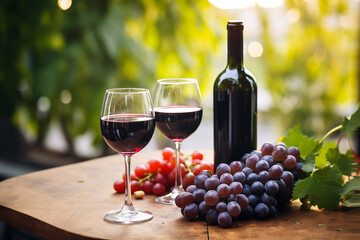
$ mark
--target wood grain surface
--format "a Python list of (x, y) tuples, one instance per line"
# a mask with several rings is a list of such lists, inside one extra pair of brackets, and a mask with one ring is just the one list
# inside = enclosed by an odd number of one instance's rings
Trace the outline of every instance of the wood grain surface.
[[(190, 222), (184, 219), (177, 207), (155, 203), (153, 195), (147, 195), (143, 200), (134, 200), (134, 208), (151, 211), (155, 217), (149, 222), (131, 225), (124, 225), (105, 222), (102, 217), (106, 211), (122, 208), (124, 200), (124, 194), (115, 194), (113, 188), (113, 182), (121, 178), (124, 171), (124, 164), (121, 155), (112, 156), (37, 172), (6, 180), (0, 183), (0, 220), (26, 231), (47, 239), (241, 239), (360, 239), (360, 208), (336, 212), (313, 210), (302, 210), (299, 202), (295, 201), (286, 211), (278, 214), (275, 218), (266, 221), (252, 220), (235, 222), (232, 228), (225, 229), (217, 226), (209, 226), (203, 221)], [(161, 151), (153, 151), (149, 152), (141, 152), (133, 156), (132, 168), (147, 161), (152, 158), (161, 158)], [(210, 161), (214, 158), (212, 151), (204, 151), (205, 159)]]

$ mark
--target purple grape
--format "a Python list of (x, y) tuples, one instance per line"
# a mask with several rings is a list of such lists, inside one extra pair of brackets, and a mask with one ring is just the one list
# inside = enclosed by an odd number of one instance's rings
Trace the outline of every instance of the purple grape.
[(270, 217), (274, 217), (276, 215), (277, 211), (275, 206), (271, 205), (269, 207), (268, 205), (269, 211), (269, 212), (267, 216)]
[(279, 191), (279, 185), (273, 180), (271, 180), (265, 183), (265, 191), (268, 195), (275, 196)]
[(196, 189), (193, 194), (194, 200), (194, 202), (199, 203), (203, 201), (204, 201), (204, 196), (206, 192), (204, 189)]
[(257, 150), (253, 150), (250, 154), (255, 155), (257, 155), (260, 160), (263, 156), (262, 153), (262, 152)]
[(295, 157), (291, 155), (288, 155), (284, 161), (283, 160), (283, 165), (285, 168), (286, 169), (294, 169), (296, 167), (297, 163), (297, 161)]
[(191, 221), (191, 220), (195, 220), (198, 214), (198, 208), (197, 204), (193, 203), (192, 203), (188, 205), (184, 208), (184, 215), (187, 219)]
[(260, 200), (258, 196), (252, 194), (248, 196), (248, 202), (249, 202), (248, 204), (253, 207), (254, 207), (258, 204)]
[(244, 185), (246, 181), (246, 177), (244, 173), (242, 172), (238, 172), (234, 174), (233, 177), (235, 182), (239, 182), (243, 185)]
[(213, 177), (211, 177), (207, 179), (206, 178), (205, 185), (205, 189), (208, 190), (216, 190), (217, 188), (220, 184), (220, 180), (218, 178), (211, 176)]
[(197, 175), (194, 180), (194, 182), (195, 186), (199, 189), (202, 188), (200, 189), (205, 189), (205, 181), (209, 178), (205, 175)]
[(247, 158), (246, 161), (246, 167), (250, 168), (253, 171), (255, 171), (256, 167), (256, 163), (259, 161), (259, 157), (257, 155), (253, 154)]
[(241, 160), (244, 164), (245, 163), (247, 158), (252, 154), (249, 153), (247, 153), (243, 155)]
[(281, 179), (276, 179), (278, 180), (274, 180), (278, 185), (279, 189), (278, 193), (284, 192), (286, 188), (286, 186), (285, 182)]
[(230, 173), (233, 175), (238, 172), (241, 172), (242, 170), (242, 165), (240, 161), (234, 161), (232, 162), (231, 162), (229, 166), (230, 166)]
[(251, 186), (251, 191), (253, 194), (260, 195), (265, 191), (264, 187), (264, 183), (263, 185), (260, 181), (255, 181)]
[(275, 164), (275, 162), (272, 156), (271, 155), (267, 155), (265, 156), (260, 160), (264, 160), (267, 161), (270, 167)]
[(215, 208), (218, 213), (224, 212), (227, 211), (227, 204), (224, 202), (221, 201), (217, 203)]
[(254, 210), (255, 214), (256, 217), (260, 218), (264, 218), (268, 215), (269, 211), (269, 209), (267, 205), (263, 203), (258, 203), (260, 204), (257, 204)]
[(197, 189), (195, 185), (191, 185), (186, 188), (186, 192), (188, 192), (192, 194), (192, 193)]
[(175, 199), (175, 203), (177, 207), (182, 208), (183, 208), (192, 203), (193, 203), (194, 199), (193, 194), (192, 194), (188, 192), (186, 192), (179, 194)]
[(202, 170), (198, 175), (204, 175), (208, 177), (208, 178), (212, 176), (211, 175), (210, 171), (206, 170)]
[(258, 175), (255, 173), (250, 173), (247, 177), (247, 182), (246, 180), (247, 184), (251, 185), (253, 182), (258, 181)]
[(236, 201), (236, 196), (233, 194), (229, 194), (229, 195), (226, 199), (227, 202), (234, 201)]
[(223, 183), (224, 184), (220, 184), (217, 188), (217, 192), (220, 197), (225, 198), (229, 196), (230, 192), (230, 187), (228, 185)]
[(213, 190), (208, 190), (210, 191), (207, 191), (204, 197), (204, 199), (207, 205), (212, 206), (214, 206), (219, 202), (220, 198), (217, 191)]
[(249, 204), (248, 198), (243, 194), (240, 194), (236, 195), (236, 200), (240, 206), (242, 210), (247, 208), (247, 207)]
[(272, 165), (274, 166), (270, 167), (269, 172), (271, 180), (272, 179), (280, 179), (282, 175), (283, 171), (284, 170), (280, 167), (282, 166), (276, 165)]
[(246, 219), (250, 219), (254, 217), (254, 208), (252, 206), (248, 205), (246, 209), (243, 211), (242, 212), (242, 217)]
[(207, 212), (210, 208), (211, 207), (207, 205), (205, 201), (201, 201), (203, 202), (200, 202), (199, 206), (198, 206), (200, 214), (201, 213), (206, 214)]
[(293, 156), (297, 159), (295, 160), (298, 160), (300, 156), (300, 152), (298, 148), (294, 146), (292, 146), (288, 148), (288, 154)]
[(228, 212), (222, 212), (218, 214), (218, 218), (217, 220), (218, 224), (222, 227), (230, 227), (232, 224), (232, 218)]
[(284, 161), (287, 156), (287, 152), (286, 148), (283, 148), (285, 147), (279, 145), (275, 147), (272, 153), (272, 158), (273, 156), (274, 161), (279, 162)]
[(237, 182), (232, 182), (229, 187), (230, 187), (230, 193), (235, 195), (240, 194), (242, 193), (243, 187), (241, 183)]
[(228, 165), (224, 163), (220, 163), (217, 167), (216, 169), (216, 173), (219, 178), (220, 178), (222, 174), (226, 173), (230, 173), (230, 169), (229, 165)]
[(267, 155), (271, 155), (274, 148), (274, 145), (271, 143), (264, 143), (261, 148), (261, 151), (263, 156)]
[(260, 201), (264, 203), (269, 206), (270, 205), (274, 202), (273, 201), (274, 198), (266, 193), (265, 191), (261, 196), (260, 199)]
[(247, 176), (251, 173), (253, 173), (252, 169), (247, 167), (244, 167), (242, 171), (245, 175), (246, 176)]
[(211, 208), (210, 208), (207, 213), (205, 218), (206, 222), (210, 225), (216, 225), (218, 223), (217, 218), (218, 218), (218, 214), (216, 210)]
[(221, 175), (220, 180), (220, 184), (224, 184), (222, 183), (229, 185), (234, 181), (234, 180), (233, 176), (229, 173), (225, 173)]
[(270, 175), (268, 171), (261, 171), (258, 175), (258, 180), (264, 184), (270, 180)]
[(268, 171), (270, 166), (269, 167), (269, 163), (267, 161), (263, 160), (259, 160), (256, 164), (256, 172), (258, 173), (262, 171)]
[(251, 195), (251, 190), (250, 186), (251, 185), (245, 184), (243, 185), (243, 189), (242, 193), (247, 196)]
[(275, 144), (274, 148), (279, 147), (277, 146), (281, 146), (285, 148), (286, 149), (287, 149), (287, 145), (285, 143), (281, 142), (280, 142), (276, 144)]
[(282, 174), (281, 179), (286, 183), (284, 184), (288, 187), (291, 187), (293, 185), (294, 181), (294, 177), (292, 173), (288, 171), (284, 171)]
[(227, 204), (227, 212), (229, 213), (231, 217), (237, 217), (239, 216), (241, 212), (241, 208), (239, 204), (235, 201), (232, 201)]
[(295, 169), (294, 169), (290, 171), (292, 174), (294, 178), (294, 182), (296, 182), (299, 178), (299, 174), (297, 170)]

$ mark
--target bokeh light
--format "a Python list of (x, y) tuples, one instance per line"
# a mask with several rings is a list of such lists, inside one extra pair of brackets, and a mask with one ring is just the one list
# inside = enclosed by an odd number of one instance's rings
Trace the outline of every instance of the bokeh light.
[(58, 0), (58, 5), (60, 9), (64, 10), (68, 10), (71, 6), (72, 4), (72, 0)]
[(263, 51), (263, 47), (261, 43), (259, 42), (251, 42), (248, 47), (248, 51), (251, 57), (260, 57), (262, 55)]

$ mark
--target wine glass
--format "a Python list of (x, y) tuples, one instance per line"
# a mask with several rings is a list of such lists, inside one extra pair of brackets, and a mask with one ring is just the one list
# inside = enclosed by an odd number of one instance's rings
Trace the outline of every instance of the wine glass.
[(105, 221), (128, 224), (150, 221), (153, 217), (152, 213), (147, 211), (135, 210), (131, 197), (130, 172), (130, 168), (131, 156), (139, 151), (146, 146), (152, 137), (155, 128), (154, 111), (150, 93), (148, 89), (128, 88), (117, 88), (106, 90), (102, 106), (100, 124), (101, 132), (106, 143), (114, 150), (120, 153), (124, 156), (125, 164), (125, 202), (121, 210), (110, 211), (103, 216)]
[(180, 165), (180, 150), (181, 142), (195, 132), (200, 124), (202, 117), (202, 108), (201, 97), (197, 81), (196, 79), (182, 78), (175, 78), (171, 79), (161, 79), (157, 81), (154, 97), (155, 120), (156, 126), (165, 136), (174, 141), (176, 149), (175, 184), (173, 191), (165, 196), (156, 197), (156, 202), (166, 204), (173, 204), (176, 197), (179, 193), (184, 192), (182, 185), (182, 177)]

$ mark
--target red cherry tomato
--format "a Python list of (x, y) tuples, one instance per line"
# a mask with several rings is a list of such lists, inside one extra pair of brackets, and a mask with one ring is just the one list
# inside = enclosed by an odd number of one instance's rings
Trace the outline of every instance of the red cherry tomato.
[(164, 160), (168, 161), (170, 158), (175, 152), (175, 150), (169, 147), (165, 147), (167, 148), (164, 148), (162, 152), (163, 160)]
[(142, 190), (141, 189), (141, 187), (139, 183), (137, 182), (139, 181), (133, 180), (131, 182), (131, 194), (132, 194), (136, 191)]
[(152, 190), (155, 195), (160, 196), (165, 195), (166, 191), (166, 189), (164, 185), (160, 183), (156, 183), (156, 185), (155, 183)]
[(163, 160), (161, 162), (161, 171), (160, 171), (163, 175), (167, 175), (171, 172), (172, 168), (169, 166), (171, 165), (170, 162)]
[(211, 163), (206, 162), (202, 162), (200, 165), (200, 172), (203, 170), (209, 170), (213, 172), (213, 165), (212, 167)]
[(154, 185), (151, 181), (145, 180), (147, 181), (144, 181), (141, 185), (142, 190), (146, 193), (148, 194), (152, 194), (153, 185)]
[(137, 177), (140, 178), (140, 179), (145, 177), (147, 172), (147, 167), (146, 169), (145, 165), (138, 165), (140, 166), (136, 166), (134, 172)]
[(154, 173), (158, 171), (158, 169), (162, 168), (161, 167), (161, 163), (160, 160), (156, 159), (152, 159), (150, 160), (149, 160), (147, 164), (147, 168), (150, 173)]
[(115, 181), (113, 185), (114, 189), (117, 193), (124, 193), (125, 191), (125, 181), (120, 180), (116, 180), (118, 181)]
[(192, 154), (192, 159), (196, 159), (203, 160), (203, 154), (198, 151), (194, 151)]
[(155, 174), (152, 180), (153, 180), (154, 183), (161, 183), (165, 186), (166, 186), (168, 182), (166, 177), (162, 174), (159, 172)]
[(192, 171), (195, 175), (196, 176), (203, 170), (200, 169), (200, 165), (195, 165), (192, 169)]

